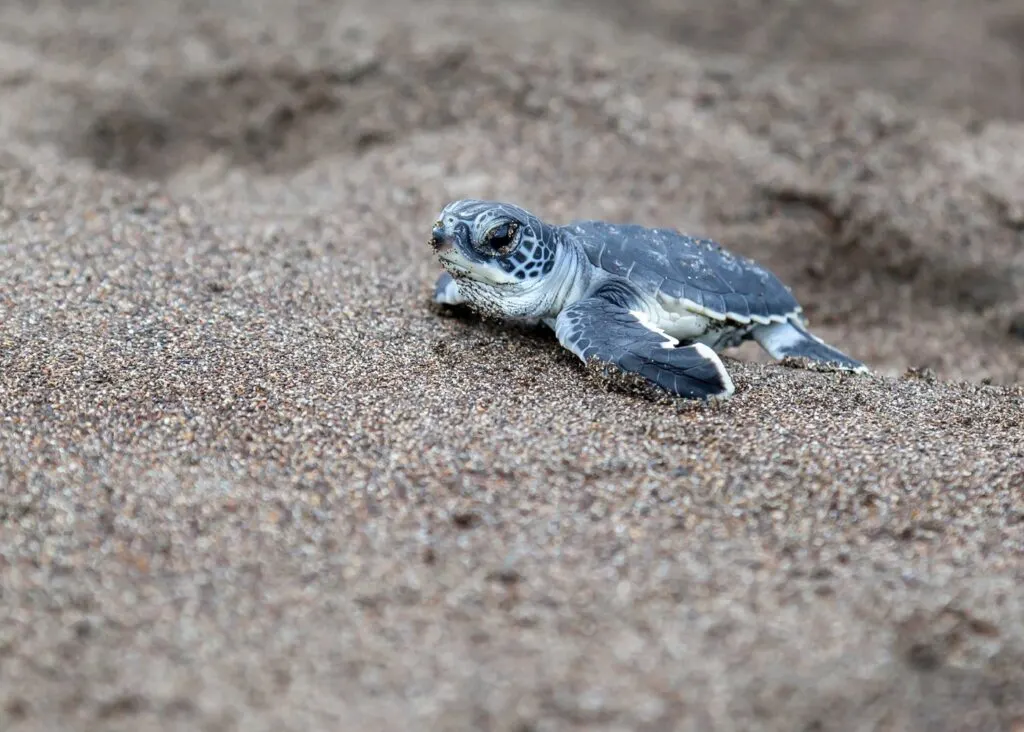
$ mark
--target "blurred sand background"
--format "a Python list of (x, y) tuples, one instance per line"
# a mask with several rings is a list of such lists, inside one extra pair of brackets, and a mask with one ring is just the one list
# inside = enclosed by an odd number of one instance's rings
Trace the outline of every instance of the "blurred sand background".
[[(6, 0), (0, 17), (0, 730), (816, 730), (1024, 731), (1024, 5), (960, 0), (474, 1)], [(747, 347), (728, 363), (739, 391), (724, 407), (704, 408), (616, 388), (592, 377), (545, 331), (507, 329), (427, 303), (437, 268), (424, 241), (441, 205), (462, 196), (509, 198), (554, 221), (600, 216), (703, 233), (767, 264), (795, 288), (818, 334), (877, 369), (861, 378), (773, 365)]]

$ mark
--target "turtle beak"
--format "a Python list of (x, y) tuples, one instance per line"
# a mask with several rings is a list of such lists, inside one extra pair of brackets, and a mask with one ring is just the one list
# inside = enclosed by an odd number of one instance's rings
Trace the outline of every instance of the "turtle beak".
[(429, 244), (436, 253), (442, 253), (451, 248), (451, 244), (447, 235), (442, 226), (436, 224), (432, 230), (432, 235)]

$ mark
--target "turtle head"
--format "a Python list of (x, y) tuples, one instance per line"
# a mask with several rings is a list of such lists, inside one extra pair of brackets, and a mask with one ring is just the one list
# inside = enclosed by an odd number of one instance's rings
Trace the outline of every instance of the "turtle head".
[(549, 276), (555, 268), (559, 241), (558, 230), (520, 207), (506, 203), (466, 199), (449, 203), (441, 212), (433, 228), (430, 244), (444, 268), (458, 283), (459, 290), (472, 305), (502, 315), (526, 317), (539, 317), (545, 314), (548, 300)]

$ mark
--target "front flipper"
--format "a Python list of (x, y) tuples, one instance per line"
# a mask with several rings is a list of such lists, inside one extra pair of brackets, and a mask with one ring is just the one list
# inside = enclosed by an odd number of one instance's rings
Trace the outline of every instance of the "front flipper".
[(734, 386), (722, 362), (712, 349), (702, 344), (675, 347), (677, 341), (647, 326), (641, 315), (622, 305), (600, 297), (590, 297), (577, 302), (562, 310), (555, 323), (556, 335), (561, 344), (588, 364), (592, 359), (612, 364), (624, 371), (637, 374), (675, 395), (695, 399), (725, 399), (732, 395)]
[(813, 362), (829, 364), (838, 369), (859, 372), (868, 372), (867, 366), (834, 348), (793, 322), (786, 322), (757, 327), (753, 332), (753, 337), (773, 358), (780, 359), (788, 357), (805, 358)]
[(462, 297), (458, 290), (457, 284), (453, 277), (447, 272), (443, 272), (438, 278), (435, 284), (433, 299), (435, 303), (449, 305), (460, 305), (466, 302)]

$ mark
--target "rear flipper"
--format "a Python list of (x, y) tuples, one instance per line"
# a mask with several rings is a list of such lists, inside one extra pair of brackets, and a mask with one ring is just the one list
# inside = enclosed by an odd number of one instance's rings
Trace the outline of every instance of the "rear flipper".
[(753, 337), (773, 358), (782, 360), (787, 357), (805, 358), (815, 362), (829, 364), (839, 369), (861, 372), (868, 372), (867, 366), (835, 349), (793, 322), (787, 322), (760, 326), (753, 331)]

